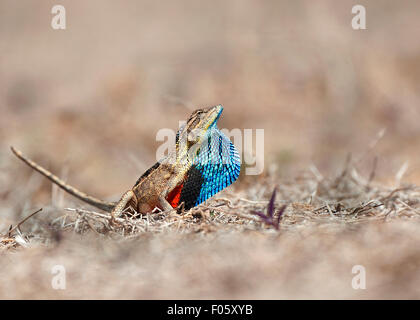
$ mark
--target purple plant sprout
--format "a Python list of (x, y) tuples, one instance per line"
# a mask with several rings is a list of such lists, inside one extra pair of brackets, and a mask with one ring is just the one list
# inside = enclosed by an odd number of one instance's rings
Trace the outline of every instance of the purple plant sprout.
[(272, 226), (277, 230), (279, 230), (279, 225), (287, 205), (283, 205), (277, 210), (277, 214), (275, 214), (275, 206), (274, 206), (277, 189), (276, 187), (273, 192), (270, 200), (267, 207), (267, 212), (265, 215), (263, 212), (257, 211), (253, 211), (252, 213), (260, 217), (263, 222), (264, 223)]

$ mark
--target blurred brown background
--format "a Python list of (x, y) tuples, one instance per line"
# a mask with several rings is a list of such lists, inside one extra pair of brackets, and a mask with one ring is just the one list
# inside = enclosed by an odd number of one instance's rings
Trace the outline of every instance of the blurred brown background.
[[(265, 174), (276, 167), (280, 176), (292, 175), (314, 164), (323, 175), (328, 175), (342, 168), (348, 153), (352, 154), (361, 173), (368, 175), (377, 156), (376, 182), (393, 185), (401, 167), (407, 166), (403, 181), (420, 183), (420, 1), (256, 1), (246, 0), (224, 1), (58, 1), (0, 0), (0, 212), (4, 229), (31, 209), (51, 204), (51, 184), (13, 157), (9, 149), (11, 144), (81, 189), (98, 197), (116, 200), (155, 160), (157, 130), (164, 128), (177, 128), (179, 120), (185, 120), (193, 108), (222, 104), (226, 107), (219, 123), (221, 128), (265, 128)], [(306, 278), (296, 280), (295, 293), (284, 286), (282, 295), (267, 289), (273, 278), (267, 277), (258, 291), (251, 284), (246, 292), (239, 284), (230, 291), (224, 290), (225, 279), (221, 278), (221, 289), (205, 295), (200, 291), (180, 291), (176, 285), (172, 291), (127, 291), (125, 280), (120, 287), (125, 296), (156, 297), (231, 297), (277, 297), (319, 297), (343, 297), (341, 287), (322, 287), (328, 270), (336, 259), (343, 259), (342, 248), (351, 244), (351, 252), (369, 258), (374, 251), (373, 265), (387, 266), (389, 257), (399, 252), (415, 250), (410, 237), (400, 238), (407, 232), (396, 229), (392, 253), (372, 250), (364, 241), (356, 242), (352, 232), (340, 241), (328, 239), (325, 252), (338, 254), (327, 261), (321, 256), (313, 274), (320, 275), (315, 285), (326, 292), (311, 295), (301, 287)], [(285, 251), (292, 242), (291, 256), (272, 256), (270, 239), (257, 245), (251, 253), (242, 245), (245, 237), (236, 239), (237, 260), (228, 260), (233, 250), (206, 244), (208, 252), (227, 254), (212, 264), (203, 258), (202, 265), (230, 271), (240, 266), (255, 252), (254, 269), (250, 268), (249, 280), (260, 267), (276, 278), (282, 273), (275, 268), (288, 260), (292, 274), (298, 266), (312, 266), (306, 255), (301, 264), (294, 254), (303, 250), (300, 246), (309, 245), (311, 254), (322, 250), (315, 241), (302, 242), (294, 233), (286, 234)], [(161, 250), (160, 240), (150, 237), (152, 251), (145, 244), (128, 265), (135, 270), (144, 261), (148, 271), (190, 260), (178, 257), (191, 257), (191, 268), (197, 272), (195, 280), (185, 274), (185, 288), (201, 289), (193, 283), (203, 279), (194, 259), (203, 249), (201, 239), (191, 247), (181, 247), (183, 254), (170, 256)], [(39, 287), (38, 279), (24, 269), (25, 263), (46, 257), (44, 251), (21, 251), (13, 278), (5, 274), (3, 296), (33, 298)], [(393, 265), (390, 279), (401, 277), (397, 287), (391, 280), (386, 297), (418, 295), (418, 286), (400, 270), (410, 264), (404, 260)], [(78, 241), (74, 251), (59, 250), (52, 252), (80, 266), (103, 250), (83, 252), (80, 248), (88, 243)], [(51, 8), (58, 3), (66, 7), (67, 30), (51, 29)], [(351, 7), (363, 3), (367, 12), (367, 30), (353, 31)], [(362, 230), (360, 234), (371, 246), (389, 250), (388, 243)], [(110, 263), (102, 256), (94, 263), (99, 269)], [(400, 230), (411, 230), (411, 234), (418, 234), (416, 225), (407, 224)], [(248, 272), (228, 277), (242, 283)], [(105, 297), (120, 297), (95, 288), (95, 293)], [(393, 234), (386, 224), (377, 234)], [(341, 272), (350, 274), (350, 265), (361, 261), (354, 259)], [(231, 243), (222, 239), (215, 242), (221, 246)], [(412, 292), (405, 289), (406, 283), (413, 283)], [(156, 283), (161, 283), (161, 273), (156, 273)], [(165, 266), (159, 259), (172, 258)], [(238, 182), (235, 191), (247, 185)], [(139, 248), (136, 242), (131, 247), (135, 253)], [(49, 278), (41, 284), (49, 289)], [(125, 254), (119, 246), (114, 252)], [(336, 250), (330, 251), (331, 242)]]
[[(151, 1), (42, 1), (2, 1), (0, 7), (0, 162), (9, 163), (11, 156), (8, 146), (13, 144), (52, 169), (60, 169), (66, 164), (73, 182), (85, 190), (109, 196), (131, 185), (138, 175), (154, 162), (156, 147), (155, 134), (161, 128), (177, 128), (178, 121), (187, 118), (191, 108), (223, 104), (225, 109), (220, 128), (265, 128), (265, 168), (277, 163), (281, 173), (313, 163), (323, 172), (341, 166), (348, 152), (362, 156), (383, 128), (387, 131), (372, 153), (379, 157), (377, 179), (392, 179), (404, 162), (410, 161), (405, 180), (420, 182), (418, 150), (420, 143), (420, 44), (418, 40), (420, 25), (418, 1), (363, 1), (367, 12), (367, 31), (351, 29), (352, 7), (357, 1), (252, 1), (180, 1), (163, 3)], [(66, 7), (67, 30), (51, 29), (51, 9), (57, 3)], [(364, 162), (368, 168), (372, 165), (370, 157)]]

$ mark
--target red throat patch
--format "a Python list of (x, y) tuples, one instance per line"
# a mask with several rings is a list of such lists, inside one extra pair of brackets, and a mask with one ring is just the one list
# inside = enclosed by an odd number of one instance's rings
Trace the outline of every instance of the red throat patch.
[(166, 200), (168, 201), (173, 208), (176, 208), (179, 204), (181, 193), (183, 186), (183, 184), (181, 184), (174, 188), (169, 194)]

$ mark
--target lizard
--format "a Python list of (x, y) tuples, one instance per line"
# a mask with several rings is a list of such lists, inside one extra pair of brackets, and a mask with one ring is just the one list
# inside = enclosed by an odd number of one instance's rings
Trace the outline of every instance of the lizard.
[(88, 195), (70, 185), (49, 171), (27, 157), (23, 153), (12, 146), (11, 149), (14, 154), (32, 168), (43, 175), (68, 193), (97, 208), (111, 213), (112, 218), (116, 218), (130, 209), (141, 214), (148, 214), (156, 207), (164, 211), (178, 209), (188, 210), (200, 204), (231, 184), (238, 178), (240, 171), (240, 157), (234, 145), (225, 134), (218, 129), (217, 122), (223, 110), (222, 104), (208, 108), (195, 110), (190, 116), (187, 121), (177, 132), (176, 136), (175, 147), (169, 152), (167, 156), (157, 162), (142, 175), (138, 179), (132, 188), (123, 194), (119, 202), (107, 202)]

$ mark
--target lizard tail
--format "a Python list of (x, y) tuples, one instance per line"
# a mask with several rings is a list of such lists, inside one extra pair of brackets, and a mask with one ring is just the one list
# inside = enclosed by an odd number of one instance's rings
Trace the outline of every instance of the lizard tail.
[(64, 181), (58, 177), (36, 163), (23, 155), (19, 150), (17, 150), (13, 147), (11, 147), (11, 151), (20, 159), (32, 168), (37, 171), (43, 175), (51, 181), (56, 184), (67, 192), (81, 200), (104, 211), (111, 212), (114, 207), (115, 207), (115, 203), (103, 201), (90, 196), (69, 185)]

